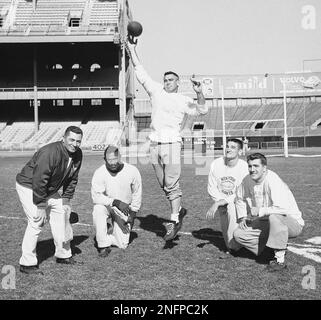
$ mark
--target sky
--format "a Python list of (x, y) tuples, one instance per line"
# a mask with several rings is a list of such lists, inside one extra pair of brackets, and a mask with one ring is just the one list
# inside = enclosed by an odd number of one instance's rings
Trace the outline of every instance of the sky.
[[(303, 67), (303, 59), (305, 70), (321, 71), (321, 1), (317, 0), (148, 0), (128, 0), (133, 14), (133, 20), (139, 21), (143, 26), (143, 34), (138, 38), (137, 52), (144, 67), (155, 80), (161, 81), (163, 73), (168, 70), (173, 70), (182, 75), (265, 74), (301, 71)], [(310, 59), (320, 59), (315, 62)]]

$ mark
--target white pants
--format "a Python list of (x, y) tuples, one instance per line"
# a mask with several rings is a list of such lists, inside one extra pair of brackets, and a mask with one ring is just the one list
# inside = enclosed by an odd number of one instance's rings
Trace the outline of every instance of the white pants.
[(237, 228), (234, 233), (235, 240), (256, 255), (260, 255), (266, 246), (273, 249), (280, 250), (286, 250), (288, 239), (297, 237), (302, 232), (303, 228), (297, 221), (290, 216), (285, 216), (277, 214), (271, 214), (271, 215), (258, 218), (252, 221), (251, 225), (244, 230)]
[(242, 247), (239, 243), (238, 244), (235, 240), (233, 236), (234, 231), (236, 230), (238, 226), (237, 221), (235, 204), (234, 203), (230, 203), (225, 207), (219, 207), (218, 211), (220, 215), (220, 221), (222, 233), (227, 249), (238, 250)]
[(96, 240), (99, 248), (104, 248), (109, 246), (114, 245), (122, 249), (128, 248), (130, 233), (127, 234), (123, 233), (117, 223), (113, 223), (113, 230), (111, 234), (107, 234), (107, 219), (111, 217), (109, 210), (114, 210), (111, 208), (103, 205), (95, 204), (93, 210), (93, 223), (96, 230)]
[[(38, 264), (36, 253), (36, 247), (39, 235), (42, 229), (43, 220), (36, 222), (37, 214), (37, 207), (33, 202), (33, 191), (16, 183), (16, 189), (24, 211), (28, 219), (28, 224), (24, 236), (22, 244), (22, 255), (20, 259), (20, 264), (26, 266), (32, 266)], [(70, 215), (65, 213), (63, 206), (62, 199), (60, 195), (57, 193), (47, 200), (47, 205), (46, 209), (47, 217), (49, 217), (49, 221), (55, 245), (55, 257), (60, 258), (68, 258), (72, 256), (70, 245), (70, 242), (73, 238), (73, 232), (69, 220)]]

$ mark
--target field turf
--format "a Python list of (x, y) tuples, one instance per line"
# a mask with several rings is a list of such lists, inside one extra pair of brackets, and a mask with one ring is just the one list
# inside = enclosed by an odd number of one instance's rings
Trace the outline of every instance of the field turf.
[[(210, 222), (205, 219), (205, 214), (211, 203), (207, 190), (207, 176), (210, 160), (205, 167), (200, 161), (184, 161), (181, 183), (183, 194), (183, 205), (189, 210), (178, 238), (166, 246), (162, 237), (164, 233), (164, 223), (169, 217), (169, 205), (156, 180), (151, 165), (138, 161), (137, 165), (143, 177), (143, 204), (131, 235), (131, 245), (125, 250), (114, 248), (107, 259), (98, 258), (93, 239), (94, 231), (92, 225), (90, 185), (94, 170), (102, 164), (102, 155), (85, 155), (73, 203), (73, 210), (78, 212), (80, 219), (79, 224), (73, 226), (74, 236), (72, 247), (77, 260), (84, 262), (83, 266), (68, 266), (56, 264), (54, 257), (54, 247), (49, 225), (45, 226), (40, 236), (37, 249), (40, 267), (44, 272), (44, 276), (26, 275), (19, 272), (19, 260), (21, 253), (21, 244), (26, 225), (25, 216), (15, 190), (15, 176), (30, 156), (0, 157), (0, 270), (7, 265), (14, 265), (16, 272), (16, 288), (6, 290), (0, 286), (0, 299), (102, 299), (127, 300), (138, 299), (177, 300), (194, 299), (198, 300), (237, 299), (321, 299), (321, 264), (317, 260), (289, 250), (286, 257), (288, 269), (280, 273), (269, 273), (265, 271), (266, 260), (257, 258), (246, 252), (239, 257), (224, 260), (218, 259), (224, 246), (220, 230), (219, 217)], [(319, 158), (269, 158), (269, 167), (280, 175), (293, 192), (303, 215), (306, 225), (303, 233), (297, 239), (290, 239), (290, 245), (298, 249), (306, 248), (306, 253), (311, 249), (321, 261), (321, 245), (308, 245), (307, 240), (320, 235), (321, 217), (321, 190), (320, 186), (321, 172)], [(306, 267), (315, 270), (316, 278), (315, 288), (308, 289), (303, 286)], [(0, 277), (5, 277), (4, 271)]]

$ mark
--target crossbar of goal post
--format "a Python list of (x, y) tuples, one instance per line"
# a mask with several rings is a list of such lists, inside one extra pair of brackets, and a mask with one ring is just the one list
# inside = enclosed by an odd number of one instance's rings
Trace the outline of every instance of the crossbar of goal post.
[(268, 119), (252, 120), (254, 119), (248, 120), (243, 120), (225, 121), (225, 117), (224, 98), (224, 87), (221, 83), (220, 86), (221, 97), (222, 103), (221, 102), (222, 111), (222, 115), (223, 147), (223, 154), (225, 154), (226, 144), (226, 131), (225, 124), (228, 123), (241, 123), (269, 121), (271, 122), (282, 121), (284, 124), (284, 155), (286, 159), (288, 156), (288, 145), (287, 124), (287, 104), (286, 100), (287, 100), (285, 83), (283, 81), (283, 104), (284, 118), (276, 119)]

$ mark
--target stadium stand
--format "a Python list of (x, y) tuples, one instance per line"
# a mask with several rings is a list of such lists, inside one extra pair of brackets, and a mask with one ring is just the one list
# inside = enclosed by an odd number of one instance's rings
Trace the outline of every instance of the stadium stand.
[(38, 144), (40, 145), (45, 144), (51, 141), (53, 141), (53, 138), (60, 134), (61, 131), (65, 126), (70, 124), (71, 123), (53, 122), (45, 123), (47, 122), (42, 122), (39, 127), (39, 131), (35, 134), (28, 140), (27, 144), (32, 146), (33, 145)]
[[(104, 144), (121, 141), (128, 130), (134, 139), (131, 143), (144, 142), (150, 131), (151, 116), (151, 107), (149, 102), (143, 99), (132, 102), (134, 95), (130, 88), (132, 74), (126, 57), (123, 68), (120, 64), (121, 51), (119, 44), (123, 27), (132, 18), (127, 1), (107, 0), (29, 0), (0, 0), (0, 48), (3, 59), (0, 60), (1, 73), (0, 78), (0, 137), (1, 147), (23, 144), (27, 148), (34, 148), (61, 138), (67, 125), (80, 125), (84, 132), (83, 148), (91, 148), (95, 144)], [(257, 77), (237, 78), (229, 89), (231, 93), (224, 95), (225, 121), (245, 121), (241, 123), (226, 123), (227, 136), (246, 136), (252, 138), (283, 139), (283, 121), (268, 121), (283, 118), (283, 97), (276, 81), (273, 95), (260, 96), (256, 91), (267, 85), (266, 79), (260, 82)], [(315, 142), (321, 134), (321, 100), (319, 91), (312, 92), (311, 90), (300, 95), (289, 96), (287, 106), (288, 137), (316, 136)], [(217, 96), (211, 99), (207, 97), (209, 111), (207, 115), (185, 116), (182, 126), (182, 132), (185, 137), (208, 135), (222, 138), (222, 118), (221, 99)], [(39, 98), (39, 111), (33, 108), (34, 79), (36, 81)], [(39, 130), (35, 133), (34, 112), (39, 114)], [(244, 89), (254, 93), (247, 96), (241, 95), (237, 90), (244, 93)], [(259, 94), (266, 94), (271, 88), (267, 87)], [(6, 36), (13, 36), (14, 40), (7, 41)], [(6, 93), (11, 93), (11, 98), (6, 97)], [(103, 40), (98, 37), (103, 35)]]
[(58, 0), (38, 0), (36, 10), (33, 10), (33, 4), (31, 1), (19, 0), (17, 4), (16, 11), (15, 20), (14, 24), (19, 26), (20, 25), (37, 25), (41, 26), (52, 25), (60, 25), (64, 26), (68, 24), (68, 18), (71, 12), (80, 12), (80, 18), (84, 10), (87, 2), (86, 0), (70, 0), (66, 1)]
[(16, 122), (11, 125), (7, 126), (1, 131), (0, 136), (0, 140), (4, 143), (12, 143), (10, 144), (18, 143), (22, 143), (26, 141), (33, 135), (34, 131), (34, 124), (31, 122)]
[(118, 31), (118, 25), (120, 17), (120, 13), (118, 1), (82, 0), (37, 0), (35, 7), (33, 1), (21, 0), (14, 0), (10, 1), (0, 0), (0, 34), (13, 35), (17, 36), (22, 35), (62, 35), (83, 34), (85, 35), (106, 33), (115, 35)]
[(89, 25), (117, 25), (118, 21), (118, 5), (117, 1), (99, 1), (95, 0), (97, 1), (91, 1), (91, 11), (89, 21)]
[(82, 143), (82, 148), (86, 149), (98, 144), (102, 145), (106, 143), (107, 138), (110, 133), (111, 130), (115, 129), (119, 129), (119, 122), (115, 121), (90, 121), (86, 124), (81, 125), (81, 129), (82, 129), (84, 133), (84, 137)]
[(2, 8), (8, 8), (6, 7), (10, 6), (12, 1), (10, 0), (0, 0), (0, 10), (4, 9)]
[(6, 122), (0, 122), (0, 134), (2, 131), (6, 126)]
[[(267, 123), (264, 127), (265, 129), (270, 128), (283, 128), (283, 122), (268, 122), (269, 119), (273, 120), (277, 118), (282, 119), (283, 117), (283, 104), (269, 104), (267, 105), (225, 107), (225, 117), (226, 121), (242, 121), (249, 120), (248, 122), (242, 123), (236, 123), (228, 124), (227, 130), (246, 129), (250, 130), (254, 123), (254, 120), (265, 119)], [(184, 129), (191, 130), (193, 122), (204, 122), (206, 128), (218, 130), (222, 130), (222, 119), (221, 108), (209, 108), (209, 113), (205, 115), (190, 117), (185, 121)], [(303, 120), (303, 105), (298, 103), (288, 103), (287, 108), (287, 123), (288, 127), (302, 127), (304, 123)], [(321, 114), (321, 103), (309, 103), (305, 105), (306, 111), (306, 126), (311, 126), (317, 117), (317, 116)]]

